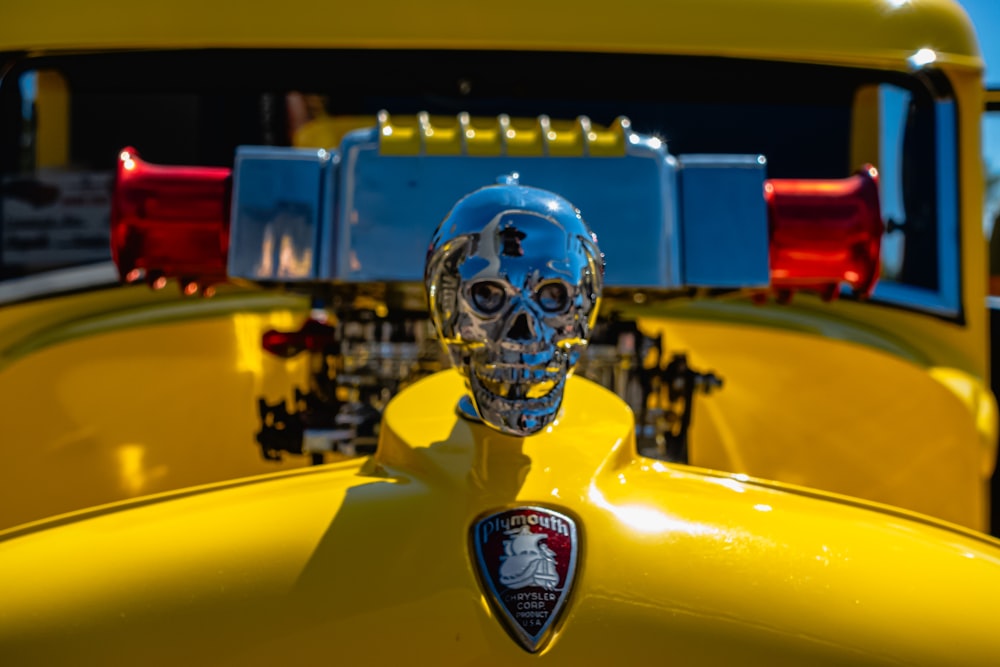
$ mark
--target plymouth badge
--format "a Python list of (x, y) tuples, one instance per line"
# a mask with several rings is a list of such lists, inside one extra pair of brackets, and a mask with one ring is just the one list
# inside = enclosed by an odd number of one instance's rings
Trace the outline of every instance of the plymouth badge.
[(575, 521), (563, 514), (543, 507), (525, 506), (494, 513), (477, 521), (472, 528), (472, 544), (479, 576), (492, 606), (512, 636), (528, 651), (537, 652), (549, 638), (572, 588), (577, 561), (579, 542)]

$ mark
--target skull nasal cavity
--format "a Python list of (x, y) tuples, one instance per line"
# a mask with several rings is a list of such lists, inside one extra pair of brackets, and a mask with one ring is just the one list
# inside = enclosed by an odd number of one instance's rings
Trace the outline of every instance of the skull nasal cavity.
[(525, 341), (530, 340), (534, 337), (531, 324), (526, 313), (522, 313), (517, 315), (513, 323), (508, 331), (507, 337), (511, 339)]
[(502, 243), (502, 254), (506, 256), (519, 257), (524, 256), (524, 251), (521, 242), (527, 235), (513, 227), (509, 227), (498, 233)]

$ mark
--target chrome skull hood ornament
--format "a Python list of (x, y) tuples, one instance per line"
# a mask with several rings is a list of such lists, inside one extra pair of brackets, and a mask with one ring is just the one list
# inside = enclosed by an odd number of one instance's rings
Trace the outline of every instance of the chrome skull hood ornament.
[(425, 277), (431, 316), (454, 366), (465, 376), (476, 415), (486, 424), (506, 434), (522, 436), (535, 434), (554, 422), (559, 413), (566, 379), (586, 346), (596, 316), (603, 280), (603, 259), (594, 236), (573, 204), (552, 192), (518, 185), (513, 178), (505, 184), (485, 187), (464, 197), (456, 204), (434, 234), (428, 254)]

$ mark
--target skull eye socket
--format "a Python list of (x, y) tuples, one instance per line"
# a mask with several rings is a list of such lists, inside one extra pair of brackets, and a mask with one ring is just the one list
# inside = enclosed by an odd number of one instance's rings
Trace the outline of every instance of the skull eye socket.
[(501, 310), (506, 301), (506, 292), (502, 286), (494, 282), (484, 281), (473, 284), (470, 289), (470, 294), (472, 302), (476, 309), (482, 313), (488, 315), (494, 314)]
[(551, 282), (541, 285), (536, 291), (536, 301), (543, 310), (550, 313), (554, 313), (563, 311), (567, 308), (569, 301), (569, 296), (567, 288), (562, 282)]

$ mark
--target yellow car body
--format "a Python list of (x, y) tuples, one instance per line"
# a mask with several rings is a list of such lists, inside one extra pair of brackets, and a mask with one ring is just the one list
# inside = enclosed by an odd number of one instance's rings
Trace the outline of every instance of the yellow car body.
[[(910, 71), (912, 54), (932, 44), (937, 68), (949, 78), (959, 114), (961, 317), (940, 319), (904, 309), (815, 302), (805, 295), (789, 307), (738, 302), (673, 302), (639, 311), (648, 331), (662, 331), (672, 347), (687, 349), (695, 362), (727, 371), (731, 390), (712, 396), (693, 425), (691, 461), (697, 465), (808, 485), (913, 509), (983, 530), (989, 523), (988, 483), (995, 462), (996, 410), (988, 382), (987, 315), (982, 308), (986, 257), (979, 227), (982, 195), (978, 121), (982, 107), (981, 64), (974, 35), (964, 15), (949, 2), (823, 2), (801, 7), (744, 2), (640, 4), (630, 10), (635, 17), (609, 22), (598, 12), (555, 3), (531, 9), (532, 21), (513, 11), (481, 18), (441, 6), (414, 14), (404, 7), (312, 6), (281, 13), (247, 4), (241, 12), (180, 3), (151, 23), (132, 4), (109, 4), (100, 20), (83, 19), (72, 3), (9, 8), (0, 36), (5, 52), (40, 57), (53, 54), (141, 50), (318, 48), (497, 49), (700, 55)], [(274, 469), (248, 444), (256, 427), (253, 397), (262, 394), (274, 400), (290, 394), (290, 380), (304, 375), (302, 360), (281, 364), (262, 354), (256, 341), (267, 328), (291, 327), (306, 315), (306, 301), (251, 293), (207, 303), (182, 302), (129, 287), (51, 299), (21, 299), (16, 286), (0, 313), (3, 335), (1, 398), (15, 418), (3, 426), (10, 464), (0, 492), (0, 525), (12, 525), (93, 504)], [(40, 77), (37, 165), (66, 163), (68, 129), (66, 91)], [(860, 124), (850, 146), (852, 166), (879, 157)], [(745, 340), (749, 354), (728, 344), (735, 331)], [(780, 362), (781, 373), (760, 372), (770, 358)], [(85, 360), (116, 359), (92, 368)]]
[[(7, 78), (38, 71), (33, 163), (40, 168), (68, 168), (73, 91), (48, 73), (78, 55), (219, 57), (343, 51), (387, 57), (432, 51), (443, 62), (482, 52), (502, 64), (509, 53), (587, 55), (589, 64), (624, 55), (825, 68), (945, 84), (954, 109), (956, 259), (953, 310), (905, 307), (879, 299), (826, 301), (804, 292), (785, 303), (685, 294), (662, 300), (640, 290), (611, 300), (646, 333), (725, 377), (723, 390), (701, 398), (689, 432), (690, 465), (669, 464), (637, 452), (634, 412), (613, 394), (580, 377), (572, 379), (558, 429), (519, 441), (462, 420), (453, 410), (463, 387), (455, 371), (440, 372), (405, 389), (386, 408), (376, 455), (313, 467), (305, 455), (266, 462), (254, 442), (257, 398), (288, 399), (310, 370), (306, 358), (278, 359), (260, 349), (264, 331), (295, 329), (310, 312), (306, 297), (251, 286), (221, 286), (213, 299), (191, 299), (138, 286), (63, 287), (50, 294), (29, 274), (0, 284), (0, 405), (4, 405), (0, 507), (0, 664), (255, 664), (308, 661), (515, 664), (670, 659), (685, 663), (816, 664), (993, 664), (1000, 648), (992, 623), (1000, 606), (1000, 543), (989, 537), (989, 484), (996, 461), (997, 407), (989, 385), (986, 243), (981, 230), (983, 183), (980, 137), (983, 68), (971, 24), (950, 0), (639, 1), (613, 7), (557, 1), (496, 6), (452, 3), (243, 3), (239, 8), (180, 0), (155, 13), (146, 5), (108, 0), (99, 3), (39, 2), (0, 8), (0, 59)], [(574, 517), (581, 530), (578, 574), (564, 611), (538, 653), (527, 652), (508, 636), (477, 577), (468, 530), (486, 511), (526, 505), (557, 508)], [(862, 94), (853, 108), (844, 171), (886, 158)], [(320, 120), (297, 141), (335, 144), (345, 127)], [(597, 71), (550, 71), (550, 76), (589, 90)]]
[[(455, 419), (453, 407), (464, 385), (452, 370), (414, 385), (389, 406), (380, 450), (371, 461), (356, 461), (199, 487), (64, 516), (6, 532), (0, 552), (4, 575), (0, 652), (7, 664), (49, 663), (256, 664), (326, 660), (380, 664), (411, 661), (441, 664), (583, 664), (667, 658), (689, 664), (723, 664), (735, 660), (752, 664), (990, 664), (1000, 647), (991, 622), (1000, 601), (996, 542), (990, 538), (896, 509), (747, 478), (667, 465), (635, 455), (629, 408), (601, 388), (577, 378), (565, 399), (580, 408), (569, 411), (555, 432), (521, 440)], [(570, 509), (584, 528), (582, 566), (566, 613), (551, 642), (537, 654), (527, 653), (506, 635), (480, 589), (466, 547), (468, 526), (482, 512), (523, 502)]]

